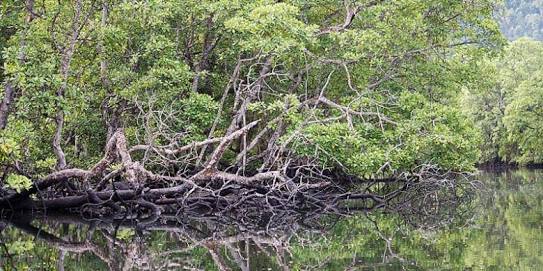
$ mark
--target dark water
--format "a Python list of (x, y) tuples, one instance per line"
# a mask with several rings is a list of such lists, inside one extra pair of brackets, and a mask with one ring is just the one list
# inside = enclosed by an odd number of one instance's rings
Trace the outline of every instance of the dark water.
[(160, 225), (143, 228), (126, 223), (108, 223), (101, 221), (80, 219), (74, 216), (48, 214), (47, 218), (19, 216), (2, 219), (0, 226), (0, 266), (2, 270), (92, 270), (543, 270), (543, 171), (519, 170), (499, 173), (481, 172), (477, 178), (484, 184), (474, 192), (469, 187), (459, 188), (463, 199), (455, 203), (433, 200), (430, 193), (421, 201), (428, 202), (428, 208), (415, 208), (409, 212), (377, 211), (349, 216), (322, 216), (309, 215), (295, 217), (279, 212), (261, 217), (246, 217), (242, 219), (228, 216), (187, 218), (165, 217)]

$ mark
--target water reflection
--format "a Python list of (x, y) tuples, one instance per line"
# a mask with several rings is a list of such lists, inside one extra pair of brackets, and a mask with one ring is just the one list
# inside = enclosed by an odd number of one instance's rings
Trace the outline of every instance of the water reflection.
[[(263, 213), (249, 209), (245, 215), (228, 214), (183, 218), (175, 216), (165, 216), (151, 226), (140, 227), (132, 221), (117, 221), (113, 223), (57, 214), (42, 216), (19, 215), (4, 218), (1, 223), (0, 266), (2, 270), (429, 270), (540, 270), (543, 266), (543, 171), (520, 171), (498, 173), (481, 173), (478, 177), (484, 185), (474, 197), (469, 186), (455, 187), (454, 191), (449, 189), (423, 193), (423, 198), (413, 197), (421, 193), (407, 193), (392, 204), (371, 212), (360, 212), (352, 216), (341, 216), (318, 213), (299, 213), (288, 210), (278, 210), (273, 213)], [(350, 202), (347, 207), (353, 210), (357, 209), (357, 202)], [(421, 186), (413, 189), (428, 189)]]
[[(347, 244), (350, 253), (354, 253), (366, 264), (364, 269), (373, 269), (375, 263), (382, 262), (388, 264), (386, 270), (543, 270), (543, 171), (517, 171), (499, 173), (483, 173), (478, 176), (485, 185), (474, 200), (455, 210), (460, 210), (464, 215), (454, 216), (455, 220), (441, 228), (425, 228), (405, 226), (399, 217), (377, 214), (374, 219), (392, 244), (393, 256), (398, 255), (396, 262), (387, 262), (387, 249), (381, 249), (381, 255), (377, 249), (383, 242), (371, 231), (357, 220), (344, 222), (349, 223), (345, 231), (335, 231), (330, 239), (338, 243)], [(338, 258), (333, 257), (322, 269), (342, 270), (343, 266), (337, 266)], [(352, 238), (341, 238), (353, 230), (360, 239)], [(323, 249), (324, 253), (333, 251)], [(369, 234), (363, 235), (364, 230)]]

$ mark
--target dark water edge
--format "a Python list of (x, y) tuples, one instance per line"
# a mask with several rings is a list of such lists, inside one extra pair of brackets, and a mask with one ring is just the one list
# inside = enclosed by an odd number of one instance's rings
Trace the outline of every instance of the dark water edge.
[(424, 199), (408, 199), (399, 207), (363, 213), (359, 212), (349, 216), (323, 215), (316, 213), (296, 214), (278, 211), (272, 214), (249, 210), (245, 216), (224, 215), (203, 215), (199, 217), (165, 217), (153, 225), (140, 226), (132, 220), (120, 221), (104, 221), (59, 213), (36, 214), (18, 213), (3, 217), (0, 223), (0, 270), (101, 270), (543, 270), (543, 170), (516, 169), (518, 170), (482, 171), (475, 177), (482, 185), (472, 189), (468, 186), (459, 187), (457, 202), (452, 202), (450, 198), (440, 198), (439, 193)]
[(476, 168), (483, 171), (496, 172), (498, 172), (512, 170), (530, 169), (532, 170), (543, 169), (543, 163), (534, 163), (526, 164), (522, 165), (514, 162), (506, 162), (500, 160), (500, 159), (496, 159), (491, 161), (483, 163), (478, 164), (477, 163)]

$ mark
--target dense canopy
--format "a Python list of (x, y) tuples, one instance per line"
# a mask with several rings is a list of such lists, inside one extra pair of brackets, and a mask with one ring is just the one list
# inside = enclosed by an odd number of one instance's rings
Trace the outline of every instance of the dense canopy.
[(500, 57), (487, 62), (485, 70), (487, 74), (485, 82), (480, 88), (473, 88), (466, 92), (464, 104), (467, 112), (472, 116), (483, 135), (482, 153), (481, 162), (500, 162), (526, 164), (543, 164), (543, 143), (540, 135), (543, 131), (543, 86), (541, 85), (543, 72), (543, 43), (529, 39), (524, 38), (513, 42), (506, 48), (504, 54)]
[[(365, 176), (379, 172), (391, 173), (408, 170), (427, 163), (454, 170), (469, 169), (477, 158), (475, 131), (455, 105), (461, 89), (477, 83), (477, 61), (502, 44), (497, 25), (492, 19), (493, 1), (479, 0), (470, 2), (405, 0), (401, 1), (195, 1), (77, 1), (73, 3), (50, 1), (23, 4), (18, 1), (3, 4), (3, 86), (13, 92), (7, 126), (3, 133), (2, 161), (29, 176), (48, 173), (54, 168), (88, 167), (100, 159), (107, 139), (121, 127), (131, 146), (140, 146), (132, 152), (146, 168), (158, 170), (164, 174), (185, 174), (184, 169), (197, 170), (213, 159), (224, 169), (233, 167), (245, 172), (268, 171), (288, 166), (313, 164), (322, 167), (339, 167), (351, 174)], [(219, 153), (212, 153), (206, 141), (231, 137)], [(180, 147), (192, 142), (198, 142), (187, 148)], [(243, 135), (234, 134), (243, 127)]]

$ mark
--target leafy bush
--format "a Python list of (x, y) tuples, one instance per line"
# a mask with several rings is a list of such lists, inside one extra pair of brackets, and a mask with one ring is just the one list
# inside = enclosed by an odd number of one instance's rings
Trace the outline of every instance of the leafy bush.
[(14, 190), (18, 193), (24, 190), (26, 190), (32, 187), (32, 181), (25, 176), (13, 174), (10, 174), (7, 178), (5, 182), (7, 188), (10, 188)]

